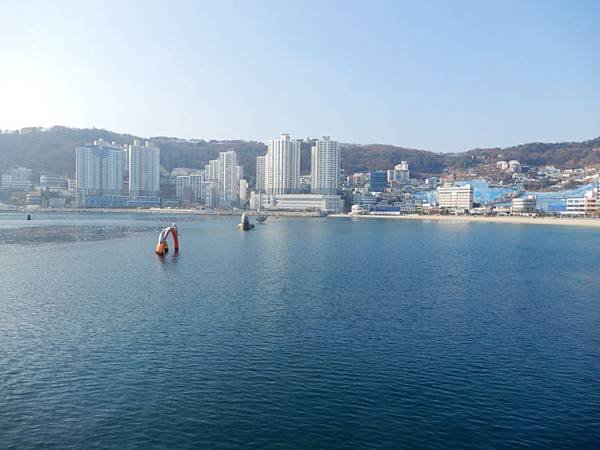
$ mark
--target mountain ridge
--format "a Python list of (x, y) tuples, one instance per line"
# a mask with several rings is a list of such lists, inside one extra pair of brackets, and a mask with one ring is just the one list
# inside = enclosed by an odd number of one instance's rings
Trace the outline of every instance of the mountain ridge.
[[(0, 133), (0, 173), (14, 165), (21, 165), (32, 168), (35, 175), (46, 174), (73, 176), (75, 171), (75, 147), (99, 139), (127, 145), (135, 139), (153, 140), (161, 149), (161, 165), (169, 171), (176, 167), (202, 168), (209, 160), (217, 157), (220, 151), (235, 150), (248, 178), (254, 178), (256, 157), (266, 153), (266, 144), (258, 141), (185, 139), (174, 137), (158, 136), (146, 138), (126, 133), (118, 133), (103, 129), (55, 126), (47, 129), (36, 127), (23, 128), (17, 133)], [(522, 163), (536, 166), (553, 165), (561, 169), (600, 165), (600, 137), (579, 142), (565, 142), (551, 143), (535, 142), (508, 147), (478, 148), (456, 153), (442, 153), (387, 144), (362, 144), (340, 143), (342, 148), (341, 167), (347, 173), (391, 168), (402, 160), (408, 161), (412, 173), (420, 176), (439, 175), (448, 170), (461, 170), (501, 160), (517, 159)], [(310, 171), (310, 142), (302, 141), (301, 168), (303, 174)]]

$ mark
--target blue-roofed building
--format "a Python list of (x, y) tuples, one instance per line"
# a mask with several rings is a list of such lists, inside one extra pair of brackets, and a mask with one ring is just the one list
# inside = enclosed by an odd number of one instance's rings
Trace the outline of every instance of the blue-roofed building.
[(370, 172), (370, 179), (369, 188), (371, 192), (385, 192), (387, 185), (387, 173), (382, 170), (379, 170)]

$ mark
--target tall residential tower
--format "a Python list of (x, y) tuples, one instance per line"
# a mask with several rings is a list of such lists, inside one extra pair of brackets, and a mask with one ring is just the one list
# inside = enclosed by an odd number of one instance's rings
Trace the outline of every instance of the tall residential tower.
[(129, 173), (129, 195), (131, 198), (142, 197), (158, 197), (160, 189), (159, 183), (160, 179), (160, 149), (151, 145), (148, 141), (144, 145), (138, 140), (134, 140), (133, 144), (128, 147)]
[(340, 150), (336, 141), (331, 140), (329, 135), (317, 140), (311, 151), (311, 193), (333, 195), (337, 193), (339, 189), (340, 179)]
[(301, 145), (300, 141), (290, 139), (290, 135), (286, 133), (280, 136), (280, 138), (268, 141), (268, 149), (266, 157), (266, 192), (270, 195), (274, 195), (294, 193), (298, 191), (300, 171), (300, 153)]

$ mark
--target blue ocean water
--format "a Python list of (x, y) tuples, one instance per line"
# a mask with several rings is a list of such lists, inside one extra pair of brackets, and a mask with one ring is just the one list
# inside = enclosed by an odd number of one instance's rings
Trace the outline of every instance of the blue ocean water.
[[(600, 278), (598, 274), (600, 230), (577, 227), (367, 219), (271, 219), (249, 233), (236, 230), (234, 218), (165, 217), (150, 215), (36, 215), (27, 223), (20, 214), (0, 214), (0, 448), (339, 448), (597, 448), (600, 438)], [(158, 229), (175, 220), (181, 232), (181, 253), (160, 259), (153, 252)]]

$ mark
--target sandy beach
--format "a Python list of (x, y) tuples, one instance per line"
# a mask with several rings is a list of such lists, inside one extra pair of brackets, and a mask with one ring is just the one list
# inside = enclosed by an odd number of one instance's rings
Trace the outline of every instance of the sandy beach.
[(338, 214), (327, 217), (337, 218), (341, 217), (363, 219), (381, 219), (404, 220), (440, 221), (447, 222), (499, 223), (512, 224), (539, 225), (576, 226), (583, 227), (593, 227), (600, 228), (600, 218), (542, 217), (537, 218), (522, 216), (459, 216), (437, 215), (418, 215), (414, 214), (410, 215), (358, 215)]

